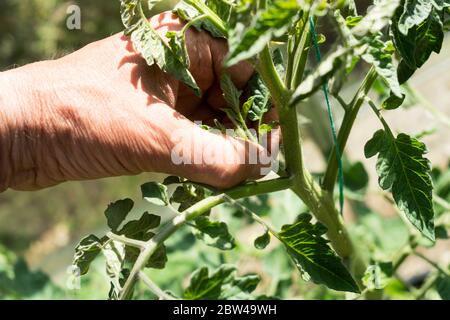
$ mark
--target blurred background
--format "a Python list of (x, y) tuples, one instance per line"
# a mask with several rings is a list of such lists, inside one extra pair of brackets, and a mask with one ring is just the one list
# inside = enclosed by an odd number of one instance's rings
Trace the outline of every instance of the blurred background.
[[(96, 263), (90, 275), (82, 280), (81, 290), (69, 290), (66, 284), (75, 246), (82, 237), (90, 233), (102, 234), (106, 225), (103, 212), (109, 202), (124, 198), (140, 199), (139, 184), (162, 177), (147, 174), (135, 177), (125, 177), (85, 182), (71, 182), (49, 189), (33, 193), (8, 191), (0, 195), (0, 298), (54, 298), (105, 299), (109, 288), (101, 262)], [(119, 1), (103, 0), (0, 0), (0, 72), (39, 60), (58, 58), (89, 43), (103, 38), (122, 30), (119, 12)], [(185, 281), (180, 279), (180, 273), (186, 276), (200, 264), (214, 266), (224, 261), (238, 263), (240, 272), (257, 272), (265, 275), (258, 290), (270, 294), (300, 298), (341, 299), (342, 294), (303, 282), (292, 270), (279, 248), (274, 248), (267, 254), (250, 250), (253, 240), (261, 231), (259, 227), (247, 223), (231, 208), (224, 207), (213, 213), (222, 219), (228, 221), (238, 240), (242, 244), (236, 252), (222, 254), (196, 241), (188, 231), (175, 236), (168, 245), (169, 251), (176, 251), (169, 258), (168, 268), (162, 271), (154, 270), (149, 271), (155, 281), (165, 288), (178, 292)], [(356, 222), (351, 228), (352, 234), (360, 244), (387, 257), (398, 252), (407, 241), (409, 231), (387, 198), (378, 190), (374, 160), (364, 160), (363, 145), (379, 127), (378, 121), (368, 109), (363, 109), (351, 135), (346, 156), (346, 204), (345, 219)], [(429, 148), (428, 156), (434, 165), (435, 184), (442, 200), (450, 200), (450, 72), (450, 37), (447, 36), (442, 54), (434, 56), (413, 78), (410, 89), (415, 91), (407, 109), (389, 112), (386, 118), (394, 128), (422, 138)], [(322, 97), (318, 96), (309, 100), (309, 107), (300, 110), (306, 135), (305, 144), (305, 156), (312, 172), (322, 172), (331, 143), (330, 132)], [(247, 205), (260, 214), (273, 218), (278, 227), (293, 220), (304, 209), (289, 191), (247, 200)], [(414, 286), (416, 281), (423, 282), (431, 267), (427, 263), (413, 257), (403, 264), (399, 272), (402, 280), (389, 285), (391, 298), (408, 298), (408, 286)], [(450, 242), (443, 239), (432, 249), (427, 249), (428, 243), (423, 243), (421, 250), (436, 263), (448, 266), (450, 262)], [(70, 30), (66, 27), (67, 9), (74, 4), (81, 8), (81, 30)], [(170, 8), (175, 1), (162, 1), (157, 10), (162, 11)], [(355, 84), (345, 89), (350, 97), (360, 81), (355, 78)], [(426, 294), (431, 298), (440, 298), (432, 290)], [(448, 212), (445, 202), (438, 210)], [(342, 116), (336, 105), (336, 119)]]

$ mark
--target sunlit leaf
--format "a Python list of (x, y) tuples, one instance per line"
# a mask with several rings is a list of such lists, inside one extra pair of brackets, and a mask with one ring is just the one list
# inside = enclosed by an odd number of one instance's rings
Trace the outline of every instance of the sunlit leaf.
[(315, 224), (310, 223), (312, 216), (308, 214), (302, 214), (295, 224), (283, 226), (279, 236), (280, 241), (282, 241), (291, 257), (296, 265), (302, 273), (306, 273), (305, 277), (310, 277), (312, 281), (318, 284), (323, 284), (330, 288), (340, 291), (359, 292), (359, 288), (354, 280), (339, 258), (330, 247), (327, 240), (323, 236), (326, 231), (325, 227), (319, 223)]
[(110, 280), (111, 286), (109, 293), (109, 298), (114, 300), (119, 298), (122, 286), (125, 280), (122, 276), (124, 262), (125, 256), (125, 246), (123, 243), (112, 241), (105, 245), (102, 251), (106, 261), (106, 272)]
[(403, 98), (403, 95), (397, 75), (397, 70), (394, 64), (393, 65), (392, 52), (386, 51), (386, 45), (381, 39), (379, 35), (367, 41), (369, 47), (366, 53), (361, 57), (367, 62), (373, 65), (377, 73), (381, 78), (385, 80), (389, 87), (391, 91), (395, 96), (399, 98)]
[(400, 134), (395, 138), (390, 134), (382, 130), (378, 130), (374, 135), (372, 139), (368, 141), (365, 147), (365, 154), (367, 158), (372, 157), (378, 153), (377, 167), (377, 171), (381, 188), (385, 190), (390, 190), (399, 209), (404, 212), (409, 221), (429, 239), (434, 241), (434, 214), (432, 200), (432, 195), (431, 168), (429, 160), (423, 157), (426, 152), (426, 146), (421, 142), (405, 134)]
[[(156, 234), (150, 231), (151, 230), (156, 228), (160, 225), (161, 217), (145, 212), (139, 219), (128, 222), (118, 233), (130, 238), (143, 241), (148, 241)], [(167, 261), (166, 250), (164, 245), (162, 245), (152, 254), (145, 267), (160, 269), (164, 268)], [(125, 261), (134, 263), (141, 251), (137, 248), (127, 246), (125, 250)]]
[[(173, 10), (180, 18), (186, 21), (191, 21), (196, 20), (192, 23), (197, 30), (201, 30), (203, 29), (209, 32), (213, 36), (222, 38), (227, 36), (226, 31), (223, 30), (224, 26), (220, 28), (214, 22), (220, 21), (221, 23), (226, 22), (221, 19), (220, 15), (227, 14), (221, 10), (225, 10), (225, 4), (220, 4), (216, 3), (216, 6), (212, 9), (206, 6), (202, 0), (182, 0), (177, 4)], [(205, 18), (199, 19), (202, 15)], [(218, 10), (219, 12), (214, 12), (214, 10)], [(218, 2), (221, 0), (217, 0), (214, 2)]]
[(112, 231), (116, 231), (121, 224), (134, 206), (134, 202), (128, 198), (127, 199), (119, 200), (115, 202), (110, 204), (105, 211), (105, 217), (107, 218), (107, 222)]
[(102, 243), (100, 239), (94, 235), (89, 235), (81, 240), (75, 249), (75, 253), (74, 257), (73, 264), (78, 267), (80, 271), (80, 275), (83, 275), (87, 273), (92, 262), (98, 255), (101, 251), (101, 247)]
[(227, 57), (226, 65), (231, 66), (239, 62), (250, 58), (262, 51), (264, 47), (273, 37), (277, 37), (283, 35), (291, 25), (294, 18), (299, 13), (299, 8), (296, 0), (281, 0), (268, 3), (267, 8), (258, 13), (254, 18), (250, 27), (241, 33), (231, 33), (237, 38), (229, 40), (230, 46), (230, 51)]
[(312, 73), (307, 76), (303, 81), (295, 90), (292, 96), (291, 101), (291, 105), (294, 105), (300, 101), (305, 99), (319, 89), (334, 73), (338, 68), (342, 66), (343, 62), (343, 58), (348, 51), (348, 49), (341, 47), (331, 54), (321, 62), (319, 66), (315, 68)]
[(409, 30), (413, 27), (419, 25), (428, 18), (432, 10), (433, 6), (430, 0), (405, 0), (403, 12), (399, 19), (398, 26), (399, 31), (405, 35), (407, 35)]
[(411, 17), (411, 21), (422, 21), (419, 23), (412, 23), (406, 27), (400, 20), (404, 13), (400, 8), (396, 13), (393, 19), (391, 30), (391, 35), (397, 50), (402, 58), (398, 70), (398, 76), (400, 83), (404, 83), (414, 74), (415, 70), (423, 66), (433, 52), (439, 53), (442, 47), (444, 36), (443, 29), (442, 14), (432, 8), (424, 19), (422, 16), (418, 18)]
[(160, 206), (166, 206), (169, 202), (169, 200), (167, 192), (167, 188), (168, 187), (163, 184), (154, 182), (148, 182), (150, 183), (146, 183), (141, 186), (141, 190), (143, 199), (144, 199), (150, 203)]
[(394, 13), (400, 4), (400, 0), (379, 0), (374, 3), (374, 6), (371, 7), (368, 12), (358, 23), (352, 30), (355, 35), (361, 37), (367, 34), (376, 34), (384, 28), (389, 24)]

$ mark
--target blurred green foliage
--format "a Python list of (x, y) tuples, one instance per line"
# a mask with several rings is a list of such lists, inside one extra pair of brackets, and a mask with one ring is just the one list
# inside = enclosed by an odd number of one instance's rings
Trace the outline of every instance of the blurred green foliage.
[[(25, 64), (31, 61), (55, 57), (74, 50), (88, 43), (105, 37), (121, 30), (121, 23), (118, 15), (119, 1), (101, 1), (81, 0), (77, 1), (57, 0), (1, 0), (0, 5), (0, 27), (1, 33), (0, 44), (1, 68)], [(81, 7), (82, 26), (81, 30), (68, 30), (66, 26), (67, 12), (68, 7), (75, 4)]]
[[(0, 0), (0, 70), (42, 59), (48, 59), (58, 57), (77, 49), (89, 43), (122, 31), (122, 25), (119, 14), (120, 2), (113, 0), (70, 0)], [(67, 10), (72, 5), (78, 5), (81, 10), (81, 30), (68, 30), (66, 23), (68, 16)], [(156, 7), (154, 11), (161, 11), (169, 9), (175, 1), (167, 0)]]

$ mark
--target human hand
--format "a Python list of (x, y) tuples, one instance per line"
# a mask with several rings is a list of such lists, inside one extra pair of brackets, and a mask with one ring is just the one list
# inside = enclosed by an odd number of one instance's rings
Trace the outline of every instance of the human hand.
[[(191, 63), (190, 70), (203, 93), (202, 98), (196, 97), (192, 90), (154, 66), (149, 67), (139, 54), (135, 52), (129, 40), (121, 34), (93, 43), (59, 60), (41, 62), (0, 74), (0, 98), (3, 111), (0, 115), (3, 119), (0, 129), (2, 177), (5, 186), (20, 190), (28, 190), (47, 187), (69, 180), (82, 180), (124, 175), (132, 175), (144, 172), (161, 172), (182, 176), (192, 180), (221, 188), (227, 188), (247, 179), (259, 177), (262, 164), (251, 164), (241, 159), (248, 159), (249, 142), (207, 132), (191, 121), (196, 120), (206, 122), (224, 117), (219, 109), (225, 106), (218, 79), (222, 69), (222, 61), (227, 51), (226, 41), (213, 38), (205, 32), (189, 30), (187, 34), (187, 45)], [(172, 13), (164, 13), (151, 19), (153, 27), (164, 36), (167, 31), (178, 31), (184, 26)], [(238, 88), (244, 87), (253, 73), (252, 67), (245, 62), (227, 70)], [(175, 164), (172, 160), (172, 150), (179, 144), (180, 132), (192, 145), (184, 149), (196, 163)], [(213, 154), (215, 161), (203, 161), (204, 153)], [(260, 152), (264, 152), (260, 146), (252, 145)], [(227, 163), (223, 160), (227, 155)]]

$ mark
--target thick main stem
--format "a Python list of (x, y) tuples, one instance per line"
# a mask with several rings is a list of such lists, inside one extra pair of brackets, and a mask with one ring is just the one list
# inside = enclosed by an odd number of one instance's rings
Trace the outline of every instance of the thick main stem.
[(257, 68), (270, 91), (279, 115), (280, 126), (282, 131), (286, 162), (288, 172), (293, 176), (293, 185), (291, 189), (297, 194), (308, 207), (318, 220), (324, 224), (328, 228), (327, 236), (336, 252), (347, 264), (355, 277), (357, 282), (361, 285), (361, 278), (365, 271), (366, 266), (363, 260), (358, 253), (352, 242), (341, 217), (335, 207), (332, 197), (328, 192), (324, 192), (314, 180), (308, 171), (304, 166), (301, 145), (301, 139), (298, 124), (297, 113), (296, 108), (289, 106), (289, 101), (290, 95), (277, 73), (268, 48), (266, 48), (260, 55), (260, 60)]

